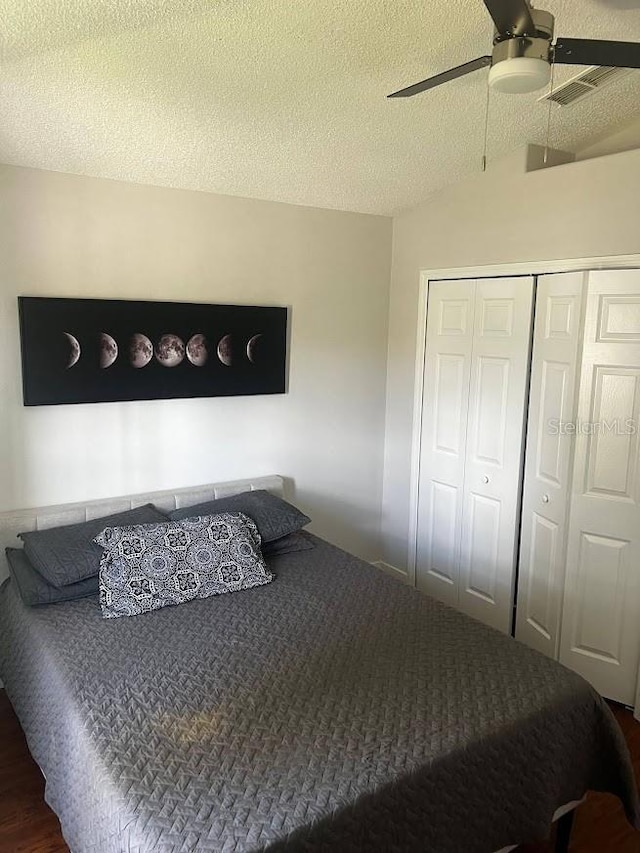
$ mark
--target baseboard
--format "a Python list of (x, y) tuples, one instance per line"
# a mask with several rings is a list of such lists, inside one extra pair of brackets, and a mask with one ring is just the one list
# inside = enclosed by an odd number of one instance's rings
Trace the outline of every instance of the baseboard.
[(409, 584), (409, 579), (407, 572), (396, 567), (381, 560), (371, 562), (372, 565), (404, 583)]

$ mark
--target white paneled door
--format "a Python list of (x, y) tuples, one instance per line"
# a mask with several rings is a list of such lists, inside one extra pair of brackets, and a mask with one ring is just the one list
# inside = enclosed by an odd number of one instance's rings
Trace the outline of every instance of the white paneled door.
[(560, 660), (590, 680), (604, 696), (633, 705), (640, 652), (640, 399), (640, 270), (593, 272), (589, 274), (571, 502)]
[(571, 427), (576, 408), (579, 352), (582, 335), (582, 312), (587, 275), (581, 272), (542, 276), (538, 279), (535, 322), (522, 514), (516, 625), (516, 638), (551, 657), (558, 658), (561, 612), (565, 578), (566, 542), (574, 440), (574, 432)]
[(416, 572), (418, 587), (507, 633), (511, 628), (525, 411), (531, 335), (531, 317), (534, 282), (532, 277), (512, 278), (433, 282), (429, 286), (427, 334), (424, 372)]
[(424, 369), (422, 427), (421, 440), (416, 581), (418, 588), (454, 606), (458, 604), (460, 541), (469, 390), (475, 306), (475, 280), (431, 282), (429, 289), (425, 361)]
[(511, 630), (519, 517), (524, 424), (531, 342), (531, 322), (534, 282), (532, 277), (480, 279), (476, 283), (474, 322), (461, 537), (460, 582), (459, 607), (470, 615), (505, 632)]

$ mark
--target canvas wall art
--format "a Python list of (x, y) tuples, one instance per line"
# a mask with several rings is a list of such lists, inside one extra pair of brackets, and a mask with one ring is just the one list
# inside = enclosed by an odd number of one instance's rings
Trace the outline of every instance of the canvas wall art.
[(28, 406), (152, 399), (285, 393), (286, 388), (287, 308), (119, 300), (19, 297), (24, 404)]

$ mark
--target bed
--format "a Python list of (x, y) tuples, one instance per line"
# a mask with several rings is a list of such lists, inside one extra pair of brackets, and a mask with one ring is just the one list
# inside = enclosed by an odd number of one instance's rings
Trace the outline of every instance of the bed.
[[(556, 663), (416, 591), (309, 533), (312, 549), (269, 558), (276, 580), (264, 587), (209, 598), (131, 618), (103, 620), (97, 597), (33, 608), (23, 605), (11, 581), (0, 589), (0, 673), (34, 756), (46, 778), (46, 800), (57, 814), (71, 853), (154, 853), (280, 851), (377, 851), (405, 853), (489, 853), (547, 836), (554, 815), (592, 789), (610, 791), (621, 799), (630, 822), (640, 826), (638, 802), (626, 745), (608, 707), (585, 681)], [(164, 507), (196, 503), (203, 495), (259, 487), (282, 492), (280, 478), (260, 479), (121, 500), (131, 506), (151, 500)], [(105, 501), (88, 505), (7, 515), (0, 522), (3, 545), (20, 529), (103, 512)]]

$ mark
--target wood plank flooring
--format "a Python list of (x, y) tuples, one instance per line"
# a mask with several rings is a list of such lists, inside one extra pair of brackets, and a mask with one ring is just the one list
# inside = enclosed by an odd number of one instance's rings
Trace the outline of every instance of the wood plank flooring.
[[(0, 691), (0, 853), (69, 853), (62, 837), (58, 820), (43, 800), (44, 781), (37, 766), (29, 754), (22, 731), (4, 691)], [(640, 853), (640, 832), (635, 832), (626, 822), (620, 804), (612, 795), (591, 794), (577, 812), (570, 848), (571, 853)], [(640, 786), (640, 723), (636, 722), (628, 711), (614, 705), (614, 712), (629, 744), (637, 780)], [(519, 848), (518, 853), (550, 853), (553, 849), (551, 842)]]
[[(603, 794), (589, 794), (585, 803), (577, 809), (571, 838), (570, 853), (640, 853), (640, 832), (633, 830), (625, 819), (621, 804), (613, 795)], [(631, 755), (637, 782), (640, 788), (640, 723), (635, 720), (630, 711), (612, 703), (611, 707), (625, 736)], [(549, 844), (529, 845), (519, 847), (517, 853), (552, 853), (554, 847)]]
[(4, 690), (0, 691), (0, 853), (69, 853), (61, 834), (59, 823), (55, 815), (44, 802), (44, 780), (38, 767), (29, 754), (24, 735)]

